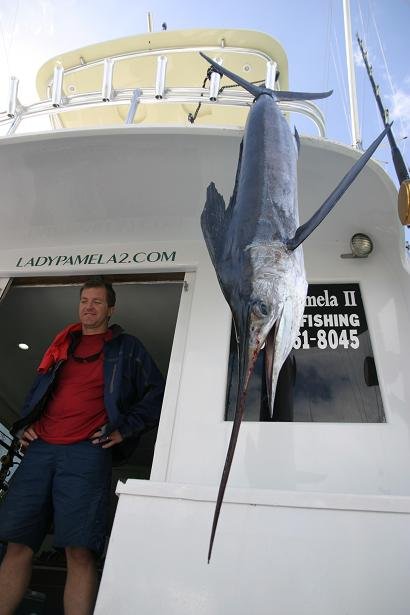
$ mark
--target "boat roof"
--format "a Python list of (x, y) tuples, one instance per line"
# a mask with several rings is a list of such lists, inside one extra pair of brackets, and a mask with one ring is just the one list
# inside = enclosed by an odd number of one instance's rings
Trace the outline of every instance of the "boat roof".
[[(99, 43), (58, 55), (45, 63), (40, 69), (37, 76), (37, 90), (42, 101), (51, 97), (55, 66), (63, 66), (62, 97), (74, 99), (101, 92), (103, 88), (106, 59), (114, 61), (112, 72), (112, 96), (96, 105), (84, 104), (54, 116), (56, 127), (75, 128), (96, 125), (117, 125), (126, 121), (130, 105), (130, 95), (137, 87), (143, 91), (141, 102), (150, 104), (139, 104), (133, 123), (158, 124), (188, 124), (188, 114), (194, 115), (198, 106), (198, 92), (203, 88), (209, 66), (198, 52), (202, 51), (219, 60), (231, 70), (253, 82), (264, 82), (267, 74), (267, 62), (276, 63), (276, 88), (288, 90), (288, 68), (287, 57), (281, 44), (270, 36), (256, 31), (227, 29), (192, 29), (190, 30), (153, 32)], [(195, 119), (196, 124), (236, 126), (243, 126), (248, 112), (248, 106), (235, 107), (235, 98), (247, 96), (251, 105), (252, 96), (223, 76), (219, 86), (230, 89), (232, 100), (220, 105), (213, 105), (204, 91), (201, 107)], [(166, 69), (165, 88), (168, 95), (161, 100), (155, 98), (155, 88), (158, 75), (158, 58), (166, 57)]]

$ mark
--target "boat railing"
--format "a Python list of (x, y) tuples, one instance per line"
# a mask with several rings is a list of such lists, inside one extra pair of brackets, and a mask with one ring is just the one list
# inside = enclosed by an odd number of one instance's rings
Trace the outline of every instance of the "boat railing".
[[(138, 105), (143, 104), (205, 104), (235, 107), (250, 107), (253, 101), (253, 96), (241, 88), (237, 90), (220, 86), (221, 75), (214, 71), (209, 73), (209, 87), (168, 87), (166, 81), (168, 56), (175, 53), (199, 51), (199, 48), (185, 48), (154, 50), (123, 54), (90, 62), (81, 59), (81, 64), (65, 70), (61, 63), (57, 62), (54, 69), (53, 78), (48, 84), (47, 99), (24, 106), (18, 98), (19, 81), (17, 77), (10, 77), (9, 97), (6, 110), (0, 113), (0, 126), (7, 126), (6, 135), (12, 135), (23, 120), (48, 115), (53, 127), (57, 129), (64, 127), (60, 119), (61, 114), (88, 108), (94, 108), (110, 106), (130, 106), (125, 123), (133, 125)], [(113, 88), (113, 71), (117, 62), (145, 56), (157, 56), (157, 69), (152, 81), (152, 87), (121, 88)], [(63, 92), (63, 80), (65, 75), (70, 75), (100, 65), (104, 68), (100, 90), (92, 92), (68, 94)], [(301, 114), (309, 118), (315, 125), (321, 138), (325, 136), (325, 119), (320, 109), (310, 101), (279, 101), (279, 106), (284, 112)], [(241, 48), (200, 48), (209, 53), (215, 52), (245, 53), (258, 56), (266, 62), (266, 69), (265, 86), (274, 90), (277, 86), (276, 77), (277, 64), (261, 51)], [(215, 57), (216, 61), (221, 64), (223, 59)]]

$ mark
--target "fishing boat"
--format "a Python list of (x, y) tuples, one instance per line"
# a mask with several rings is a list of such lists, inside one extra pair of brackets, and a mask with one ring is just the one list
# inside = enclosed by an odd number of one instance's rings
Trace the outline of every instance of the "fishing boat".
[[(202, 614), (403, 614), (408, 612), (410, 555), (410, 383), (407, 373), (410, 309), (409, 261), (397, 212), (397, 187), (378, 161), (370, 161), (330, 216), (303, 245), (309, 289), (300, 334), (281, 373), (272, 420), (267, 411), (262, 355), (255, 369), (210, 563), (206, 556), (217, 491), (232, 425), (237, 365), (231, 314), (222, 294), (201, 233), (200, 220), (208, 184), (213, 180), (227, 202), (233, 190), (239, 148), (252, 96), (208, 67), (199, 50), (248, 80), (289, 91), (286, 51), (270, 36), (252, 31), (219, 29), (154, 32), (86, 47), (49, 60), (39, 71), (36, 85), (42, 101), (24, 107), (19, 101), (17, 80), (11, 81), (8, 109), (0, 115), (0, 123), (8, 132), (0, 141), (0, 169), (2, 192), (0, 236), (0, 418), (6, 438), (43, 353), (56, 332), (75, 319), (79, 285), (94, 274), (113, 282), (118, 298), (116, 321), (143, 341), (167, 378), (159, 431), (144, 435), (133, 458), (113, 471), (113, 522), (96, 606), (95, 615)], [(323, 112), (310, 101), (279, 102), (284, 115), (312, 120), (318, 135), (301, 137), (298, 172), (300, 222), (310, 218), (361, 154), (357, 148), (327, 140)], [(32, 589), (50, 598), (58, 569), (50, 555), (51, 535), (36, 560)], [(16, 133), (19, 124), (40, 115), (51, 117), (52, 131), (27, 134)]]

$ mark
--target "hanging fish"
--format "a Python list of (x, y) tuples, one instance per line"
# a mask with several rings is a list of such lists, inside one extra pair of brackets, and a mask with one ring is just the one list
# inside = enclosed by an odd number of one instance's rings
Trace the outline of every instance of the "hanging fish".
[(388, 126), (356, 163), (321, 207), (304, 225), (299, 226), (297, 191), (297, 163), (299, 143), (297, 132), (293, 135), (277, 104), (278, 100), (303, 100), (324, 98), (333, 93), (302, 93), (275, 91), (249, 83), (201, 53), (217, 72), (226, 76), (252, 94), (255, 100), (249, 112), (240, 149), (235, 185), (228, 207), (212, 182), (208, 187), (206, 203), (201, 216), (201, 225), (206, 244), (223, 293), (232, 311), (238, 346), (239, 364), (238, 393), (232, 431), (218, 493), (211, 534), (208, 556), (210, 560), (218, 520), (243, 414), (248, 384), (261, 348), (265, 345), (266, 379), (270, 411), (272, 415), (277, 380), (279, 372), (297, 337), (306, 299), (307, 285), (301, 244), (312, 232), (331, 210), (367, 162), (387, 132)]

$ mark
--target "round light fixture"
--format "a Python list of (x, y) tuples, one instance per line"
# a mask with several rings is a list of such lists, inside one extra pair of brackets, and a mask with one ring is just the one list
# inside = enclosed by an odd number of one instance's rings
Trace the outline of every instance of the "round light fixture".
[(29, 350), (29, 345), (25, 343), (19, 343), (18, 345), (19, 349), (24, 350)]
[(353, 235), (350, 243), (352, 252), (355, 257), (362, 258), (367, 257), (373, 250), (373, 243), (369, 236), (362, 233), (358, 233)]
[(350, 242), (351, 252), (347, 254), (340, 254), (341, 258), (345, 259), (360, 258), (367, 258), (373, 250), (373, 243), (370, 237), (363, 233), (357, 233), (352, 236)]

